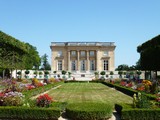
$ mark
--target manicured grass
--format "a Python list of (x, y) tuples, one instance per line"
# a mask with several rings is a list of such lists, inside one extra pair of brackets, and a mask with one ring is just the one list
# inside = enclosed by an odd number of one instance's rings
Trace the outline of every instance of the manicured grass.
[(49, 93), (54, 99), (55, 100), (61, 102), (75, 103), (76, 102), (102, 102), (104, 103), (111, 102), (115, 104), (116, 103), (123, 103), (132, 104), (132, 97), (130, 97), (112, 88), (106, 86), (100, 83), (63, 83), (62, 86), (57, 89), (50, 91)]

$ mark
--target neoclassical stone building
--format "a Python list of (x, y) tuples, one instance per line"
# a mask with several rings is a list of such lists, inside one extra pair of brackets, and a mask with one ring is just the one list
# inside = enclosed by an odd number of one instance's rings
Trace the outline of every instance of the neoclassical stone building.
[(62, 70), (69, 71), (73, 73), (78, 73), (76, 74), (85, 73), (92, 73), (96, 71), (100, 71), (98, 72), (105, 71), (114, 71), (115, 67), (114, 66), (114, 61), (115, 57), (114, 52), (116, 46), (115, 46), (113, 42), (52, 42), (50, 47), (52, 55), (51, 68), (52, 71), (56, 71), (60, 74)]

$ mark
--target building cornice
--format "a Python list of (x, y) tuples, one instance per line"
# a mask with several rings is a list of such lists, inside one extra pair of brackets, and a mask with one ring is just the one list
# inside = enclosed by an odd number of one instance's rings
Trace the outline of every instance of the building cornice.
[(108, 46), (115, 46), (114, 43), (115, 42), (51, 42), (51, 47), (54, 46), (105, 46), (103, 47)]

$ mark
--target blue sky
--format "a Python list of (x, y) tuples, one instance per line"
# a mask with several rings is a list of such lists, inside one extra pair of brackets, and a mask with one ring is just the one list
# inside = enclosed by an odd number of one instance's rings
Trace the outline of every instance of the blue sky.
[(115, 42), (116, 47), (115, 54), (115, 65), (116, 67), (121, 64), (135, 65), (139, 58), (139, 55), (136, 50), (137, 46), (150, 39), (160, 34), (160, 0), (0, 0), (0, 30), (22, 41), (27, 42), (31, 44), (36, 47), (38, 51), (41, 56), (46, 53), (49, 57), (49, 61), (51, 61), (51, 52), (50, 48), (51, 42), (68, 42), (72, 41), (77, 42), (81, 41), (94, 42), (100, 41), (103, 42)]

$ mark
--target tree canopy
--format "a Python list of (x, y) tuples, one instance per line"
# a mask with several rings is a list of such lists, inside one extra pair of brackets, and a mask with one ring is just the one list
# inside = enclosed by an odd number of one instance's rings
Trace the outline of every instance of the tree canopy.
[[(10, 69), (26, 69), (31, 68), (36, 65), (40, 64), (40, 58), (37, 51), (35, 50), (37, 49), (28, 43), (20, 42), (22, 41), (18, 40), (11, 36), (1, 31), (0, 32), (0, 68), (3, 69), (9, 68)], [(38, 62), (39, 60), (39, 64)]]
[(147, 41), (141, 45), (140, 44), (137, 48), (137, 52), (141, 53), (140, 54), (140, 65), (142, 70), (156, 70), (156, 71), (160, 70), (160, 63), (159, 65), (160, 57), (160, 35), (159, 35), (155, 37), (150, 40)]

